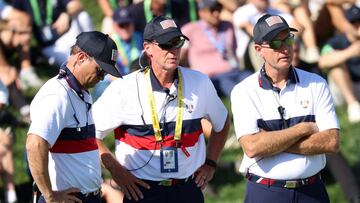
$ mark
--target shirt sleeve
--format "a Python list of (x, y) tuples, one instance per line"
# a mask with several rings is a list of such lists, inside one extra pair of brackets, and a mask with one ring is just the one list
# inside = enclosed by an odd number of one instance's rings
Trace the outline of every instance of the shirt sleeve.
[(208, 112), (206, 116), (209, 120), (210, 121), (215, 132), (219, 132), (223, 129), (228, 113), (228, 112), (226, 108), (221, 100), (217, 94), (216, 90), (211, 81), (208, 77), (205, 83), (204, 88), (206, 91), (206, 112)]
[(48, 95), (41, 98), (31, 105), (30, 110), (31, 124), (28, 133), (36, 134), (44, 139), (49, 143), (50, 147), (54, 145), (57, 139), (65, 125), (66, 120), (65, 116), (67, 103), (63, 100), (57, 95)]
[(232, 92), (231, 93), (231, 107), (233, 116), (233, 120), (235, 129), (236, 136), (239, 140), (243, 135), (252, 134), (258, 132), (259, 130), (257, 123), (257, 117), (258, 111), (255, 106), (251, 100), (249, 93), (250, 92), (246, 89), (244, 84), (241, 83), (234, 87), (234, 88)]
[(329, 89), (327, 84), (325, 80), (321, 78), (322, 81), (317, 84), (316, 88), (318, 88), (319, 89), (315, 92), (318, 92), (317, 97), (317, 105), (315, 111), (315, 117), (316, 123), (320, 131), (335, 128), (339, 129), (339, 124), (335, 110), (335, 109), (332, 97)]
[(3, 84), (0, 79), (0, 103), (4, 104), (8, 104), (8, 91), (5, 85), (3, 85)]

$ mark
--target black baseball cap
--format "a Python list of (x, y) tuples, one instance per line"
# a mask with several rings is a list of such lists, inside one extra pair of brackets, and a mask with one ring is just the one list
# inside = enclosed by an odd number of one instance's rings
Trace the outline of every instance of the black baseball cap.
[(188, 40), (190, 39), (184, 35), (183, 35), (179, 27), (178, 27), (173, 19), (163, 16), (158, 16), (154, 18), (148, 23), (147, 23), (145, 27), (143, 36), (144, 40), (149, 41), (155, 41), (159, 43), (160, 44), (164, 44), (176, 37), (182, 37)]
[(115, 43), (108, 35), (98, 31), (92, 31), (88, 32), (83, 32), (79, 34), (76, 38), (76, 45), (83, 51), (90, 56), (93, 57), (100, 67), (108, 73), (116, 77), (121, 77), (121, 74), (115, 66), (117, 60), (118, 52), (117, 47)]
[(348, 9), (345, 11), (345, 15), (348, 21), (352, 23), (355, 23), (360, 22), (360, 8), (355, 5), (352, 6)]
[(126, 7), (122, 8), (117, 8), (114, 12), (112, 17), (114, 21), (115, 22), (119, 24), (122, 24), (133, 23), (134, 21), (131, 15), (130, 14), (130, 13)]
[(299, 31), (297, 29), (289, 27), (289, 26), (283, 17), (276, 15), (265, 14), (259, 19), (255, 25), (253, 31), (253, 35), (254, 41), (257, 45), (258, 44), (262, 42), (268, 42), (270, 41), (282, 31), (286, 30), (295, 32)]

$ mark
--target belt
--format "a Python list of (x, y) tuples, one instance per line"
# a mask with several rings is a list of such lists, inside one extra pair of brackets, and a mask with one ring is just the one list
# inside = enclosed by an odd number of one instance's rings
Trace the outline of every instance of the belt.
[(252, 182), (268, 186), (275, 186), (279, 187), (288, 188), (292, 189), (297, 188), (304, 186), (313, 184), (317, 182), (318, 180), (322, 180), (321, 179), (320, 173), (315, 174), (315, 175), (304, 179), (290, 180), (280, 180), (270, 179), (251, 174), (250, 173), (246, 175), (247, 180), (248, 180)]
[(78, 192), (80, 193), (76, 193), (76, 195), (78, 195), (86, 197), (90, 197), (101, 196), (101, 188), (100, 188), (97, 190), (92, 192), (86, 193), (85, 194)]
[(188, 178), (182, 179), (167, 179), (159, 181), (146, 180), (142, 180), (148, 183), (156, 185), (169, 187), (174, 186), (178, 186), (183, 185), (189, 181), (189, 180), (193, 178), (193, 176), (189, 176)]

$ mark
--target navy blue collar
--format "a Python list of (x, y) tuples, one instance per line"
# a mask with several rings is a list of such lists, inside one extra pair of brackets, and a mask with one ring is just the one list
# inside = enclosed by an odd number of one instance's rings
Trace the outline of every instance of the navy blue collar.
[(86, 101), (84, 99), (84, 95), (82, 91), (80, 83), (78, 81), (72, 73), (65, 64), (63, 64), (61, 65), (58, 77), (58, 79), (64, 78), (67, 82), (70, 87), (75, 91), (82, 101)]
[[(266, 73), (264, 66), (261, 69), (259, 74), (258, 77), (259, 86), (264, 89), (267, 90), (274, 90), (279, 91), (279, 89), (278, 88), (273, 86), (272, 83), (271, 79)], [(289, 73), (288, 77), (287, 84), (295, 84), (299, 82), (299, 78), (297, 74), (296, 69), (292, 66), (290, 66), (289, 69)]]
[[(152, 88), (153, 91), (157, 91), (159, 92), (166, 91), (164, 92), (170, 91), (166, 88), (163, 88), (158, 80), (155, 75), (151, 67), (150, 70), (150, 76)], [(177, 69), (175, 70), (174, 81), (178, 79), (178, 73)]]

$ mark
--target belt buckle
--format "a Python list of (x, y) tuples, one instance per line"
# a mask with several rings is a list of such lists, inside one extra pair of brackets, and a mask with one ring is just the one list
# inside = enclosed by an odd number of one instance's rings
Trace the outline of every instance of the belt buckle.
[(163, 186), (172, 186), (173, 184), (173, 180), (171, 179), (166, 179), (168, 180), (164, 180), (160, 181), (158, 185)]
[(285, 181), (285, 183), (284, 187), (287, 188), (296, 188), (297, 186), (297, 181)]

